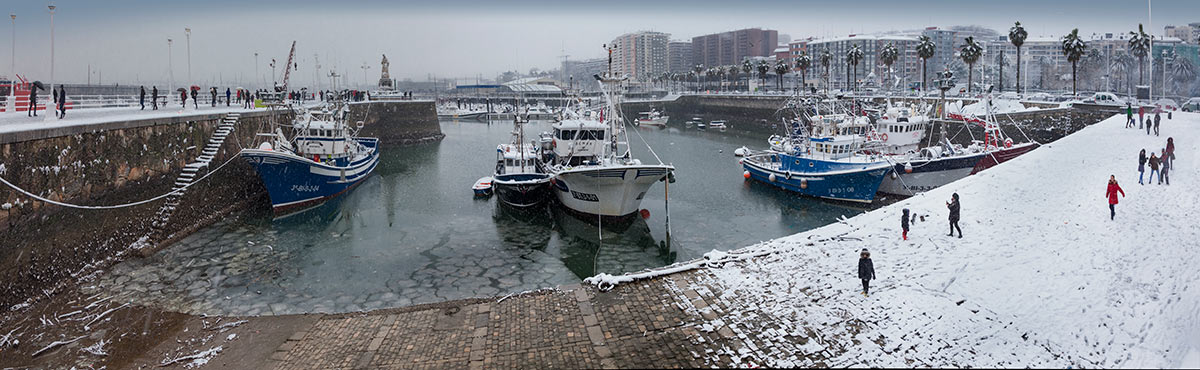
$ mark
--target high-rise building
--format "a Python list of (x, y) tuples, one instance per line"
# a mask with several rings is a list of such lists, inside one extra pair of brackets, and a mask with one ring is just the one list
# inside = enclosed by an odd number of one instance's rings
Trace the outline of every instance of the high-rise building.
[(931, 76), (945, 68), (955, 57), (955, 53), (959, 49), (959, 45), (955, 45), (957, 32), (952, 30), (942, 29), (935, 27), (928, 27), (921, 32), (921, 35), (930, 37), (935, 46), (935, 55), (927, 61), (927, 73)]
[(692, 57), (692, 43), (687, 41), (672, 41), (668, 43), (668, 67), (667, 71), (671, 73), (687, 73), (694, 65)]
[(766, 30), (757, 28), (739, 30), (693, 37), (692, 42), (693, 64), (701, 64), (707, 67), (739, 64), (744, 59), (754, 57), (771, 57), (778, 44), (778, 32), (774, 30)]
[(646, 81), (666, 73), (668, 69), (668, 52), (669, 34), (660, 32), (644, 31), (621, 35), (612, 41), (613, 53), (613, 73), (628, 75), (630, 79)]
[[(848, 35), (850, 36), (807, 41), (804, 46), (807, 52), (812, 58), (812, 64), (805, 76), (805, 81), (819, 83), (826, 81), (825, 68), (820, 62), (820, 55), (828, 49), (832, 57), (828, 70), (830, 87), (847, 89), (850, 85), (846, 82), (853, 76), (853, 69), (847, 62), (847, 52), (856, 44), (863, 52), (863, 58), (858, 64), (857, 80), (860, 86), (896, 86), (895, 81), (915, 81), (920, 79), (920, 62), (915, 50), (917, 41), (914, 37), (890, 35)], [(898, 52), (897, 60), (892, 64), (890, 69), (880, 61), (879, 54), (888, 43), (894, 44)], [(793, 50), (800, 46), (793, 43)]]

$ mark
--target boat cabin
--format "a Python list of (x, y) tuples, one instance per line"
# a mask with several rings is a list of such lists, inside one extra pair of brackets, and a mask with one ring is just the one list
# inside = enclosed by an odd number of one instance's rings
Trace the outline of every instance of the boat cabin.
[(861, 142), (857, 136), (851, 135), (839, 135), (837, 136), (809, 138), (809, 155), (814, 158), (835, 160), (849, 157), (859, 150)]
[(309, 157), (313, 156), (330, 157), (340, 157), (348, 154), (350, 150), (349, 145), (356, 142), (350, 139), (350, 133), (346, 127), (330, 121), (312, 120), (298, 126), (294, 141), (294, 146), (298, 155)]
[[(534, 146), (529, 144), (520, 146), (512, 144), (502, 144), (497, 146), (497, 156), (496, 175), (524, 173), (540, 173), (538, 160), (539, 154)], [(520, 152), (523, 148), (524, 153)]]
[(554, 125), (552, 135), (552, 146), (555, 156), (566, 160), (568, 165), (577, 165), (594, 162), (604, 153), (604, 146), (608, 144), (611, 139), (608, 135), (608, 126), (602, 122), (590, 120), (566, 120)]

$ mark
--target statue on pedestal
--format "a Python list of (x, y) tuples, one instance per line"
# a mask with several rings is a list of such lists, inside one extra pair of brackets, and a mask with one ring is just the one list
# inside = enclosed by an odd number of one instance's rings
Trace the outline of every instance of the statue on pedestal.
[(393, 90), (394, 86), (393, 82), (390, 78), (389, 71), (389, 63), (386, 55), (383, 55), (381, 63), (381, 77), (378, 83), (379, 90)]

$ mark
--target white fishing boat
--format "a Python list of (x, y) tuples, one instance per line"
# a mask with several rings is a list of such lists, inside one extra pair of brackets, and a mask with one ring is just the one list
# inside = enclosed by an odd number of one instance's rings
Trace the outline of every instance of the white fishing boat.
[(869, 138), (878, 142), (878, 148), (885, 153), (905, 153), (917, 151), (929, 125), (929, 119), (915, 107), (904, 105), (890, 105), (881, 111), (879, 120), (875, 123), (875, 129), (868, 133)]
[(727, 129), (727, 122), (724, 120), (714, 120), (710, 122), (709, 121), (708, 128), (723, 130)]
[(514, 127), (511, 143), (497, 145), (497, 161), (492, 183), (494, 192), (502, 203), (512, 207), (525, 208), (541, 205), (548, 198), (551, 175), (545, 172), (540, 162), (540, 150), (541, 146), (534, 143), (524, 143), (524, 130), (523, 125), (519, 119), (514, 119)]
[(605, 77), (595, 76), (600, 83), (607, 105), (597, 114), (571, 117), (553, 125), (551, 148), (553, 153), (547, 157), (546, 171), (554, 176), (551, 191), (563, 206), (575, 212), (599, 216), (622, 217), (636, 213), (650, 186), (659, 181), (670, 181), (674, 167), (663, 163), (650, 148), (658, 164), (647, 164), (634, 157), (628, 145), (628, 134), (619, 110), (619, 94), (615, 91), (618, 85), (625, 78), (615, 78), (610, 71)]
[(664, 116), (660, 111), (655, 110), (645, 112), (641, 112), (639, 117), (635, 122), (638, 126), (655, 127), (665, 127), (669, 119), (669, 116)]

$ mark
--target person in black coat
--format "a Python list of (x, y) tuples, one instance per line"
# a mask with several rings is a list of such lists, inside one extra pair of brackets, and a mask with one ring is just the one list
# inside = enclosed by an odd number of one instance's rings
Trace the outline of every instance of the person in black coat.
[(959, 234), (958, 238), (962, 238), (962, 234), (961, 229), (958, 224), (960, 217), (960, 210), (959, 195), (955, 192), (952, 196), (952, 201), (947, 202), (949, 213), (950, 232), (947, 236), (953, 236), (955, 230), (957, 229)]
[(59, 119), (65, 118), (65, 110), (66, 96), (65, 89), (64, 85), (60, 84), (58, 92), (58, 103)]
[(1146, 153), (1145, 149), (1142, 149), (1139, 154), (1138, 164), (1139, 178), (1139, 184), (1144, 185), (1143, 179), (1144, 175), (1145, 165), (1147, 161)]
[(907, 241), (907, 232), (909, 231), (910, 219), (910, 211), (906, 207), (903, 211), (901, 222), (902, 230), (902, 239)]
[(198, 89), (192, 89), (191, 92), (191, 96), (194, 104), (194, 108), (198, 110)]
[(210, 90), (211, 100), (210, 98), (210, 103), (212, 107), (216, 107), (217, 103), (217, 97), (218, 93), (217, 92), (216, 87), (211, 87)]
[(29, 104), (29, 109), (27, 112), (27, 116), (36, 117), (37, 97), (37, 87), (33, 85), (30, 85)]
[(870, 252), (865, 248), (861, 250), (858, 268), (858, 277), (862, 280), (863, 290), (863, 296), (869, 296), (869, 281), (876, 278), (872, 260), (870, 258)]
[(1153, 130), (1155, 136), (1159, 136), (1159, 126), (1161, 121), (1161, 117), (1160, 113), (1156, 112), (1153, 120), (1154, 126)]
[(157, 110), (158, 91), (156, 86), (152, 86), (152, 110)]
[(144, 110), (145, 106), (145, 102), (146, 92), (143, 85), (140, 88), (139, 99), (141, 108), (139, 109)]
[(229, 107), (231, 102), (230, 101), (232, 93), (231, 92), (230, 88), (227, 88), (226, 93), (225, 91), (226, 99), (226, 106)]

